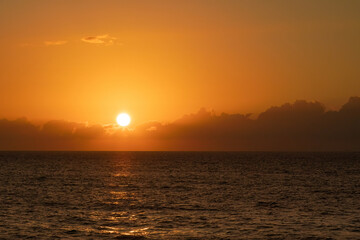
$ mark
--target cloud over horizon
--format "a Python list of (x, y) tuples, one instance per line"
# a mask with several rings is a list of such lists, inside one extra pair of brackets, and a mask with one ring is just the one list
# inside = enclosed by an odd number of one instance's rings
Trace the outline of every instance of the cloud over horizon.
[(36, 125), (24, 118), (14, 120), (0, 119), (0, 150), (211, 150), (272, 151), (333, 151), (337, 150), (356, 151), (360, 150), (360, 97), (352, 97), (337, 111), (325, 111), (324, 105), (318, 102), (310, 102), (302, 100), (270, 108), (259, 114), (258, 119), (251, 119), (249, 114), (230, 114), (224, 113), (217, 115), (204, 109), (200, 109), (197, 113), (186, 115), (173, 122), (165, 124), (158, 122), (150, 122), (139, 125), (131, 130), (124, 130), (114, 125), (90, 125), (65, 121), (52, 120), (40, 125)]

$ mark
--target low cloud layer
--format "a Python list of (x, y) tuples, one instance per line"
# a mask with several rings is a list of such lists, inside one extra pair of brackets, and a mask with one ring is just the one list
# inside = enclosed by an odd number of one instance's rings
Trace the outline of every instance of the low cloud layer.
[(25, 119), (10, 120), (4, 119), (0, 120), (0, 150), (7, 150), (239, 150), (250, 151), (254, 150), (271, 151), (335, 151), (339, 150), (354, 151), (360, 151), (360, 97), (353, 97), (337, 111), (325, 111), (325, 107), (319, 102), (298, 101), (271, 108), (261, 113), (257, 119), (251, 119), (247, 114), (224, 114), (216, 115), (203, 109), (194, 114), (186, 115), (171, 123), (165, 124), (157, 122), (149, 122), (138, 126), (131, 130), (124, 130), (114, 125), (92, 125), (63, 121), (50, 121), (42, 125), (36, 125)]

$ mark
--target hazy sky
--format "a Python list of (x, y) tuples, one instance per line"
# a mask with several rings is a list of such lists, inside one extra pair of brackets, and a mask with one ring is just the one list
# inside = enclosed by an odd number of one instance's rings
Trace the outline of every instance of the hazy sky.
[(271, 106), (294, 101), (298, 99), (317, 100), (336, 110), (351, 96), (360, 95), (360, 1), (337, 1), (329, 0), (289, 1), (191, 0), (165, 1), (53, 0), (0, 0), (0, 118), (12, 119), (24, 116), (33, 120), (45, 120), (62, 119), (72, 121), (104, 124), (114, 122), (118, 112), (127, 111), (132, 117), (135, 125), (152, 120), (161, 121), (171, 121), (187, 113), (196, 112), (202, 107), (220, 112), (237, 113), (259, 113)]

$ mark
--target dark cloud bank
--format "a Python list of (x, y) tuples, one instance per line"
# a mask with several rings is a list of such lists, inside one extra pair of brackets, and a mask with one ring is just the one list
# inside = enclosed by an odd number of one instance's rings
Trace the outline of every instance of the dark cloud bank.
[(164, 124), (156, 122), (151, 122), (138, 126), (133, 130), (123, 130), (111, 125), (106, 126), (98, 125), (89, 125), (64, 121), (50, 121), (40, 126), (33, 124), (24, 118), (12, 121), (5, 119), (0, 120), (0, 150), (240, 150), (251, 151), (255, 150), (268, 151), (360, 151), (360, 97), (353, 97), (337, 111), (326, 111), (324, 106), (318, 102), (297, 101), (291, 104), (287, 103), (278, 107), (272, 107), (259, 115), (257, 119), (251, 119), (249, 115), (237, 114), (224, 114), (216, 115), (201, 108), (198, 113), (184, 116), (180, 119), (168, 124)]

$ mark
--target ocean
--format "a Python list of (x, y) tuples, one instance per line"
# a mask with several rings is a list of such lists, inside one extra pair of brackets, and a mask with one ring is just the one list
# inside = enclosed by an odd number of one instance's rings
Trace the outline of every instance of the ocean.
[(319, 153), (233, 152), (0, 152), (0, 239), (189, 239), (335, 239), (360, 239), (360, 153)]

